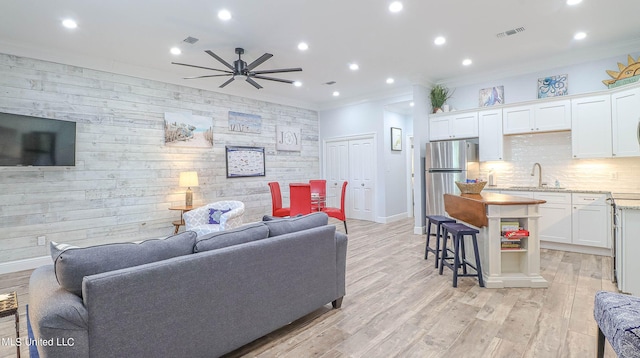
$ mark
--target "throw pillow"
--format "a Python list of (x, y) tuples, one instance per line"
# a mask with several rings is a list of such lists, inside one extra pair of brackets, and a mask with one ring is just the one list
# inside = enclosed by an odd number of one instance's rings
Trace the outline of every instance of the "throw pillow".
[(209, 234), (198, 238), (195, 245), (194, 250), (195, 253), (218, 249), (267, 238), (269, 235), (269, 230), (267, 226), (262, 223), (255, 223), (228, 230)]
[(163, 239), (157, 239), (147, 240), (140, 243), (118, 243), (101, 245), (83, 248), (51, 242), (51, 254), (54, 261), (54, 269), (57, 280), (61, 287), (68, 291), (82, 297), (82, 281), (85, 276), (136, 266), (184, 255), (192, 254), (195, 243), (196, 233), (188, 231)]
[(220, 219), (222, 214), (229, 212), (232, 209), (220, 209), (210, 208), (209, 211), (209, 224), (215, 224), (219, 225), (221, 220)]
[(269, 227), (269, 237), (278, 236), (280, 235), (326, 225), (328, 224), (328, 217), (326, 213), (321, 212), (317, 212), (302, 216), (290, 218), (276, 219), (262, 222)]

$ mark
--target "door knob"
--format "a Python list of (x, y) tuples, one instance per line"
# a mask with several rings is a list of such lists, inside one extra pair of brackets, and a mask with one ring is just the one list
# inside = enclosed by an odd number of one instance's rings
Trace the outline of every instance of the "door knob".
[(361, 186), (365, 186), (365, 184), (363, 183), (361, 183)]

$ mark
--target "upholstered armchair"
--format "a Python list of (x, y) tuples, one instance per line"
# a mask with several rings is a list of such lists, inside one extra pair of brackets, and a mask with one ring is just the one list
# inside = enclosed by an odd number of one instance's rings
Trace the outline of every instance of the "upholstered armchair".
[(184, 213), (183, 216), (185, 223), (185, 230), (195, 231), (198, 236), (234, 228), (241, 226), (243, 222), (244, 207), (244, 203), (239, 201), (218, 201)]

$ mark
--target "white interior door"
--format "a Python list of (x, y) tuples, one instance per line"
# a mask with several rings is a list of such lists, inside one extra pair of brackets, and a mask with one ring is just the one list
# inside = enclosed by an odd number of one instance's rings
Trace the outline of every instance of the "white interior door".
[(327, 181), (327, 205), (331, 207), (340, 207), (341, 186), (344, 181), (348, 181), (349, 157), (348, 153), (349, 145), (349, 141), (342, 141), (328, 142), (326, 146), (325, 159), (325, 177)]
[(349, 187), (351, 188), (347, 208), (350, 217), (356, 219), (374, 221), (374, 213), (373, 209), (374, 203), (375, 152), (372, 138), (352, 140), (349, 141)]

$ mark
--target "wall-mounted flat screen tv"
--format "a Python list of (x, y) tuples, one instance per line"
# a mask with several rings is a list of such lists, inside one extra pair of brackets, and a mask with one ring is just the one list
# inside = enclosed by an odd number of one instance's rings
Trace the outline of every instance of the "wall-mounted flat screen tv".
[(76, 126), (75, 122), (4, 113), (0, 113), (0, 166), (75, 166)]

